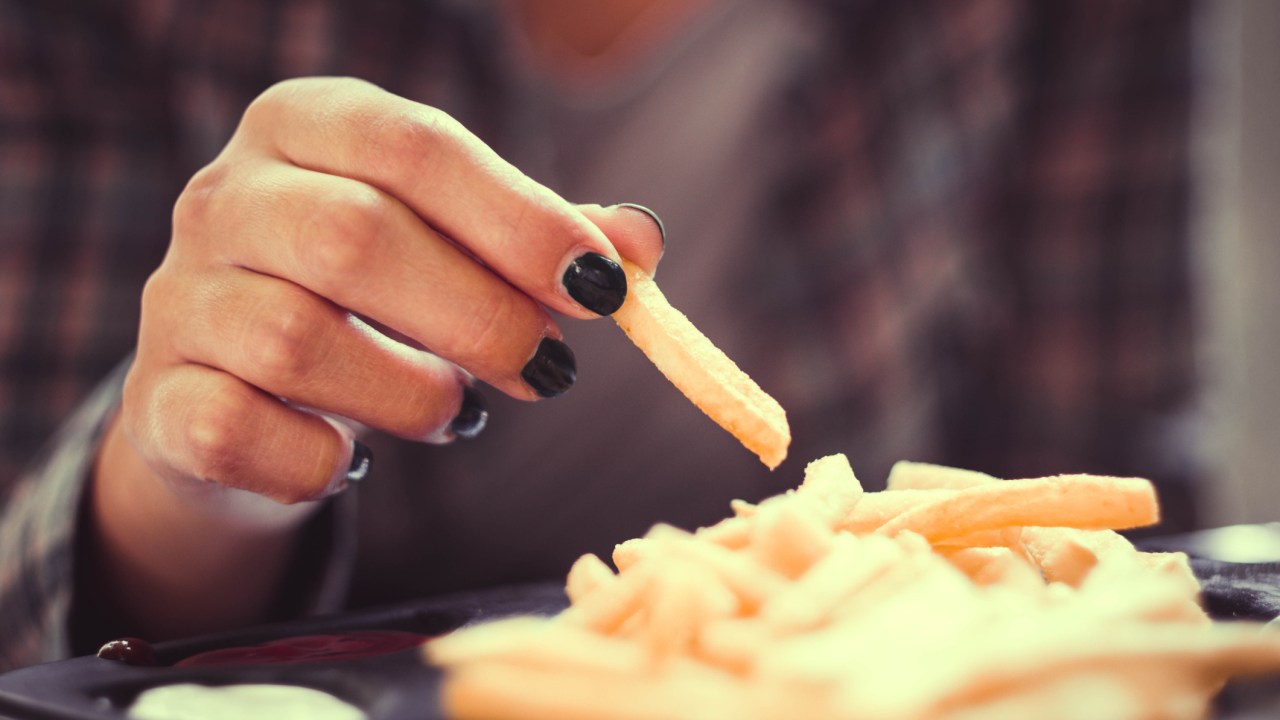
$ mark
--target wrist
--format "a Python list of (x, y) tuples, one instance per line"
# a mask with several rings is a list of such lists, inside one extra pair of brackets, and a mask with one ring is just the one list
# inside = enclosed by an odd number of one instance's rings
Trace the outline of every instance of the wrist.
[(91, 478), (84, 531), (91, 536), (86, 555), (93, 587), (77, 589), (80, 598), (118, 609), (117, 625), (154, 640), (220, 630), (265, 620), (278, 594), (280, 579), (292, 558), (301, 525), (321, 506), (318, 502), (286, 506), (242, 491), (235, 491), (208, 483), (177, 482), (154, 473), (130, 444), (117, 417), (109, 424)]

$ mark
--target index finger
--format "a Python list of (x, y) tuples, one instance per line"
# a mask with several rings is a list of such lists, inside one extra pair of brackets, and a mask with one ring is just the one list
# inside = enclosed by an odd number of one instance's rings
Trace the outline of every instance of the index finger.
[(603, 233), (578, 209), (501, 158), (491, 148), (445, 112), (394, 95), (362, 81), (332, 78), (290, 80), (267, 91), (247, 110), (244, 122), (262, 131), (245, 137), (267, 137), (275, 154), (300, 167), (362, 181), (396, 197), (439, 232), (538, 302), (564, 314), (581, 318), (612, 314), (625, 299), (626, 280), (617, 251)]

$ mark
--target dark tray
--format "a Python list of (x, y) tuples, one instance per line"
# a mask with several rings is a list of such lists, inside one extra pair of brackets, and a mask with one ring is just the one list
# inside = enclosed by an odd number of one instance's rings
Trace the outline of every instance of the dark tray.
[[(560, 585), (526, 585), (481, 592), (444, 596), (383, 608), (156, 645), (156, 667), (135, 667), (94, 657), (83, 657), (21, 669), (0, 676), (0, 716), (37, 720), (93, 720), (122, 719), (136, 695), (149, 688), (183, 682), (217, 685), (248, 683), (276, 683), (304, 686), (327, 692), (362, 709), (371, 720), (435, 720), (442, 717), (439, 701), (440, 672), (424, 664), (417, 648), (366, 658), (299, 664), (174, 667), (183, 658), (221, 648), (253, 645), (283, 638), (359, 630), (401, 630), (435, 636), (480, 621), (521, 614), (551, 615), (568, 604)], [(1280, 563), (1233, 563), (1196, 556), (1191, 563), (1202, 584), (1205, 607), (1217, 619), (1270, 621), (1280, 616)], [(1260, 681), (1230, 683), (1218, 698), (1213, 717), (1218, 720), (1245, 720), (1280, 716), (1280, 682), (1273, 677)]]
[(379, 609), (243, 630), (214, 636), (157, 644), (155, 667), (137, 667), (89, 656), (20, 669), (0, 676), (0, 716), (36, 720), (101, 720), (126, 717), (127, 709), (139, 693), (153, 687), (185, 682), (213, 685), (249, 683), (276, 683), (303, 686), (327, 692), (362, 709), (371, 720), (442, 719), (438, 695), (440, 671), (425, 665), (417, 648), (372, 657), (296, 664), (174, 667), (175, 662), (200, 653), (221, 648), (254, 645), (284, 638), (361, 630), (398, 630), (436, 636), (481, 621), (522, 614), (551, 615), (568, 605), (561, 585), (525, 585), (480, 592), (444, 596)]

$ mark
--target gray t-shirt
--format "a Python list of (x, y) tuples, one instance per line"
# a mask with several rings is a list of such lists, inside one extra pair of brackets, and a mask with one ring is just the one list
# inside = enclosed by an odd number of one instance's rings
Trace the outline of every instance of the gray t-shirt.
[[(395, 471), (379, 465), (359, 496), (363, 519), (357, 589), (372, 596), (407, 596), (448, 586), (485, 584), (489, 578), (536, 577), (562, 572), (581, 551), (604, 552), (660, 521), (691, 527), (725, 516), (730, 498), (759, 498), (798, 484), (806, 457), (793, 457), (773, 474), (676, 391), (610, 321), (562, 321), (562, 328), (578, 359), (579, 379), (567, 396), (531, 405), (487, 392), (492, 418), (479, 439), (440, 448), (418, 448), (409, 453), (422, 465), (403, 469), (410, 481), (384, 482)], [(787, 156), (770, 127), (793, 66), (811, 48), (806, 16), (789, 3), (716, 2), (609, 83), (588, 89), (566, 87), (540, 70), (511, 36), (505, 57), (513, 132), (499, 152), (524, 171), (574, 202), (637, 202), (658, 211), (666, 225), (669, 244), (657, 277), (668, 298), (770, 392), (768, 364), (744, 307), (749, 239), (759, 236), (758, 213)]]

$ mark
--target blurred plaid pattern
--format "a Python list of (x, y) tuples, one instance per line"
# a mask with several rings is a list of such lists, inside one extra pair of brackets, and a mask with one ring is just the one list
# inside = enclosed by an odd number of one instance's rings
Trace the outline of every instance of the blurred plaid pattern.
[(938, 459), (1015, 478), (1076, 469), (1117, 474), (1186, 473), (1192, 450), (1165, 445), (1189, 404), (1195, 379), (1188, 237), (1191, 192), (1189, 141), (1191, 7), (1186, 3), (1010, 3), (996, 2), (873, 4), (846, 14), (846, 38), (807, 97), (813, 122), (793, 125), (813, 140), (779, 212), (792, 244), (768, 244), (768, 253), (789, 253), (790, 284), (778, 285), (773, 265), (757, 281), (779, 293), (768, 304), (779, 311), (763, 341), (786, 358), (797, 424), (796, 436), (847, 431), (850, 418), (879, 443), (905, 447), (901, 437), (938, 437)]
[[(793, 93), (779, 101), (779, 139), (796, 157), (745, 251), (762, 260), (740, 293), (760, 322), (759, 355), (774, 359), (767, 380), (791, 415), (801, 459), (836, 450), (924, 447), (933, 459), (1014, 477), (1072, 470), (1150, 475), (1169, 488), (1186, 488), (1191, 448), (1169, 443), (1194, 396), (1193, 315), (1188, 253), (1191, 5), (1185, 1), (1052, 2), (909, 0), (880, 2), (815, 2), (829, 36), (815, 39), (817, 62), (799, 61)], [(12, 489), (0, 538), (0, 665), (11, 667), (67, 654), (77, 507), (98, 425), (112, 408), (109, 386), (18, 481), (42, 444), (134, 344), (140, 288), (166, 249), (170, 208), (188, 177), (219, 152), (249, 100), (278, 78), (319, 74), (352, 74), (449, 111), (501, 151), (519, 118), (504, 112), (501, 80), (487, 52), (499, 36), (485, 13), (463, 3), (227, 0), (223, 2), (0, 0), (0, 483)], [(1175, 516), (1187, 512), (1185, 498), (1171, 504)]]

